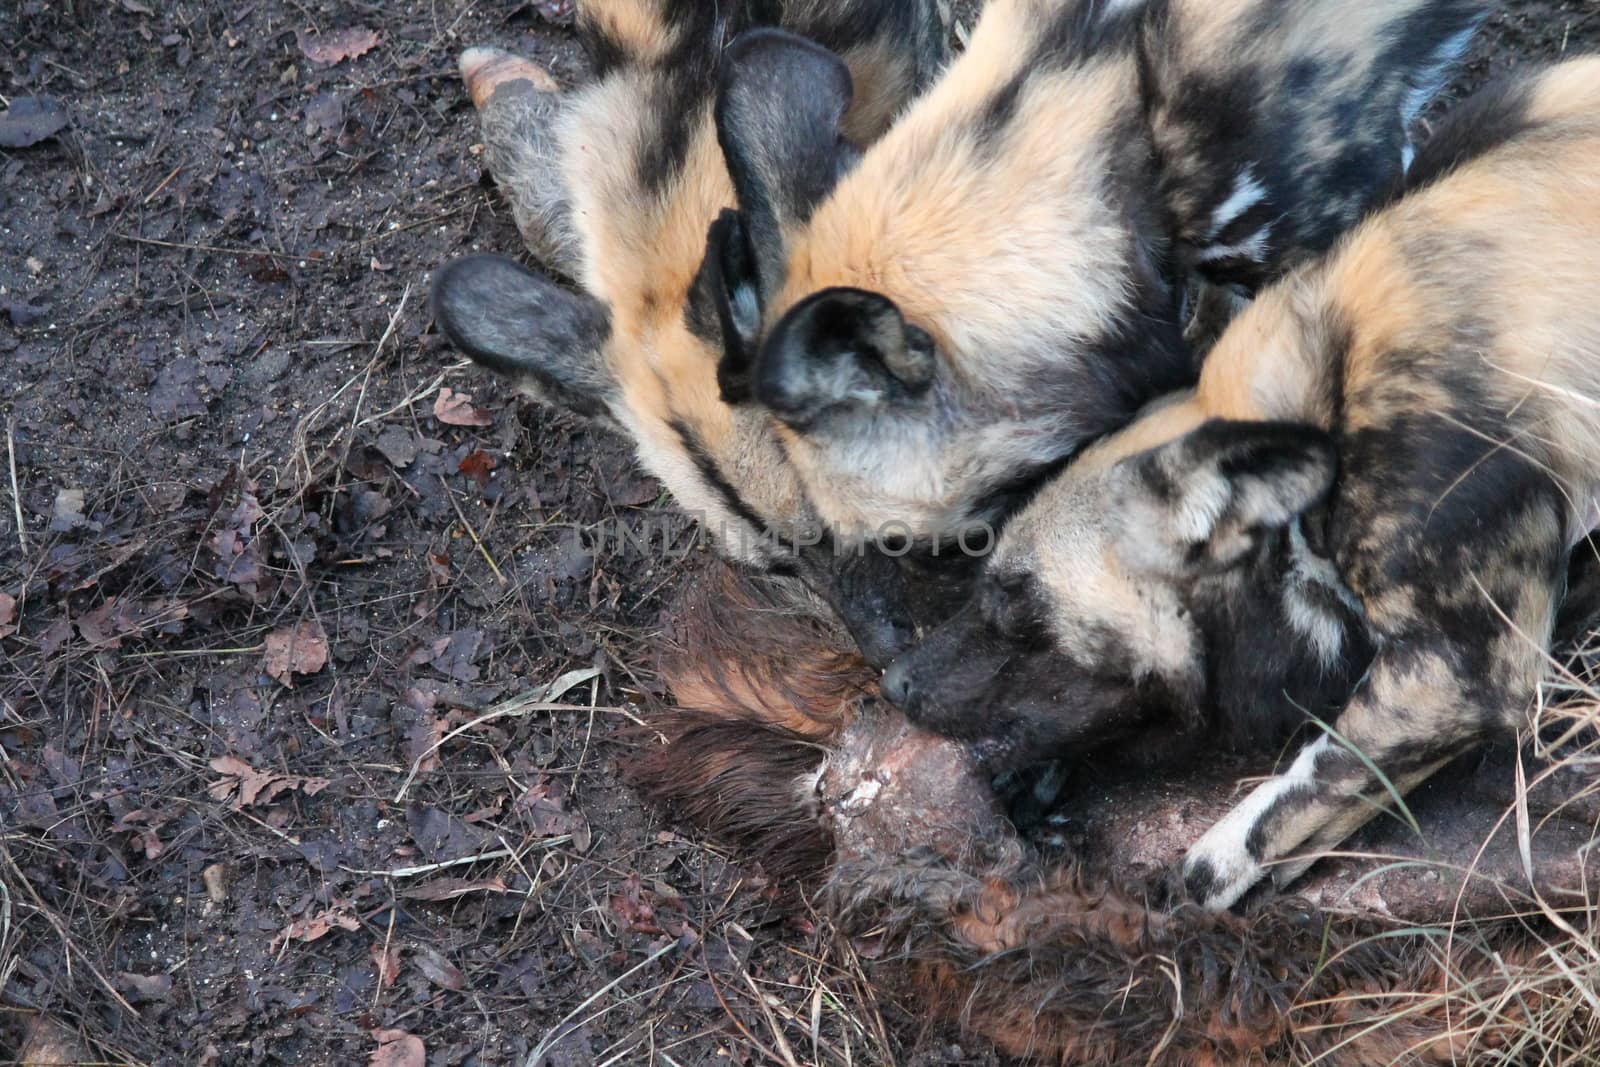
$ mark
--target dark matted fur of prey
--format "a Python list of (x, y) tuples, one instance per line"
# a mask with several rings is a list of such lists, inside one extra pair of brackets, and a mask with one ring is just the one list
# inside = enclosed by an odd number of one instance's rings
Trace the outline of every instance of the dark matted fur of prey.
[(795, 582), (752, 575), (725, 564), (713, 564), (698, 574), (672, 606), (659, 666), (680, 707), (702, 709), (718, 717), (761, 722), (816, 740), (833, 737), (852, 719), (854, 700), (876, 690), (876, 672), (866, 665), (840, 626), (831, 625), (825, 606)]
[(1496, 982), (1494, 961), (1530, 960), (1534, 952), (1504, 927), (1490, 949), (1471, 928), (1456, 932), (1448, 949), (1412, 938), (1373, 936), (1385, 928), (1327, 915), (1288, 898), (1278, 898), (1243, 915), (1209, 913), (1189, 903), (1168, 911), (1154, 905), (1168, 894), (1161, 883), (1113, 882), (1069, 864), (1048, 870), (999, 856), (989, 868), (966, 859), (958, 866), (925, 850), (897, 857), (856, 857), (835, 866), (826, 897), (850, 929), (878, 931), (886, 946), (874, 972), (915, 994), (917, 1003), (990, 1039), (1005, 1051), (1033, 1062), (1094, 1065), (1155, 1064), (1189, 1067), (1242, 1067), (1312, 1061), (1344, 1067), (1468, 1063), (1506, 1044), (1537, 1015), (1538, 997), (1507, 1003), (1493, 1020), (1463, 1019), (1463, 1004), (1422, 1000), (1462, 981)]
[[(1241, 916), (1170, 906), (1172, 890), (1155, 875), (1113, 877), (1069, 857), (1041, 860), (980, 804), (958, 804), (973, 820), (969, 844), (941, 852), (922, 839), (940, 818), (922, 824), (880, 804), (880, 815), (840, 819), (838, 805), (801, 793), (796, 780), (814, 776), (826, 755), (849, 746), (872, 676), (810, 608), (779, 589), (758, 587), (720, 563), (701, 575), (673, 611), (662, 677), (693, 708), (652, 707), (650, 724), (668, 743), (643, 733), (633, 776), (642, 791), (802, 890), (817, 889), (846, 929), (882, 945), (870, 972), (876, 982), (905, 996), (925, 1019), (948, 1020), (1028, 1061), (1051, 1064), (1246, 1067), (1310, 1061), (1342, 1067), (1472, 1063), (1513, 1041), (1543, 1006), (1538, 989), (1502, 1000), (1487, 1017), (1462, 1018), (1463, 1004), (1439, 996), (1465, 980), (1485, 983), (1471, 1000), (1493, 1004), (1505, 981), (1494, 968), (1529, 960), (1537, 946), (1516, 924), (1460, 925), (1446, 937), (1395, 936), (1394, 925), (1328, 914), (1293, 898), (1267, 898)], [(948, 766), (929, 748), (925, 768)]]
[(769, 873), (790, 886), (800, 881), (814, 886), (825, 871), (832, 852), (832, 837), (805, 808), (794, 782), (802, 776), (814, 773), (824, 755), (817, 742), (788, 731), (692, 709), (662, 708), (651, 713), (650, 726), (666, 740), (639, 731), (646, 748), (627, 769), (628, 778), (646, 798), (737, 849), (743, 859), (757, 861)]
[(673, 604), (658, 666), (678, 705), (649, 708), (651, 729), (666, 739), (651, 738), (629, 768), (630, 779), (647, 798), (733, 845), (780, 878), (818, 883), (832, 851), (831, 837), (800, 795), (794, 783), (820, 766), (828, 744), (852, 718), (858, 699), (875, 687), (875, 675), (840, 631), (827, 625), (821, 606), (794, 584), (751, 577), (719, 562), (702, 571)]

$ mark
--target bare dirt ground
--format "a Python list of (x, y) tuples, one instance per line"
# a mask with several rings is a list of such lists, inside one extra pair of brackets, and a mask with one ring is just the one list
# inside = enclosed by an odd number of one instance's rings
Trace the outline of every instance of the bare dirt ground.
[[(52, 1055), (88, 1063), (522, 1065), (542, 1043), (546, 1064), (993, 1063), (994, 1054), (923, 1029), (915, 1009), (861, 988), (851, 953), (756, 869), (642, 806), (618, 775), (630, 746), (651, 741), (631, 710), (656, 692), (651, 646), (674, 588), (705, 556), (656, 483), (633, 470), (626, 444), (568, 417), (522, 404), (439, 343), (425, 307), (429, 271), (456, 253), (517, 248), (515, 229), (479, 170), (475, 119), (456, 80), (453, 57), (467, 44), (497, 44), (542, 60), (568, 84), (582, 78), (583, 58), (548, 3), (6, 0), (0, 14), (0, 232), (0, 1063)], [(1527, 58), (1600, 47), (1600, 12), (1591, 0), (1527, 0), (1496, 17), (1462, 84)]]

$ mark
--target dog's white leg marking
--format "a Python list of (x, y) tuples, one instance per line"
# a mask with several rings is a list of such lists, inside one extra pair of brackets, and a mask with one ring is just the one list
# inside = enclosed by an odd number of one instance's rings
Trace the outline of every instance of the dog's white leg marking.
[(1205, 907), (1212, 910), (1223, 910), (1231, 906), (1266, 873), (1263, 861), (1275, 858), (1254, 855), (1250, 839), (1257, 826), (1281, 805), (1286, 798), (1314, 786), (1317, 780), (1316, 769), (1320, 759), (1332, 746), (1331, 736), (1324, 734), (1302, 750), (1288, 770), (1262, 783), (1208, 831), (1187, 853), (1184, 868), (1186, 881)]

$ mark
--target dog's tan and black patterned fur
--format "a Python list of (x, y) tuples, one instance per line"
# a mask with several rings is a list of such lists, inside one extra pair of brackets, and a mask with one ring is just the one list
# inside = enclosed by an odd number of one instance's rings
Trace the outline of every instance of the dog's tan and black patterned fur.
[(1549, 661), (1548, 649), (1571, 546), (1597, 524), (1600, 436), (1600, 58), (1584, 58), (1488, 89), (1454, 111), (1417, 157), (1404, 195), (1355, 230), (1330, 256), (1266, 290), (1227, 330), (1208, 359), (1196, 389), (1157, 404), (1128, 428), (1095, 446), (1039, 494), (1004, 534), (972, 607), (886, 674), (883, 689), (924, 722), (971, 737), (996, 761), (1033, 757), (1052, 745), (1086, 749), (1169, 711), (1181, 723), (1227, 726), (1257, 740), (1318, 711), (1332, 724), (1207, 833), (1187, 856), (1188, 885), (1209, 906), (1226, 907), (1269, 871), (1284, 884), (1391, 801), (1490, 734), (1522, 726)]
[[(462, 64), (483, 118), (487, 163), (505, 189), (526, 242), (552, 271), (579, 283), (575, 294), (504, 260), (475, 258), (449, 266), (436, 283), (438, 320), (465, 350), (533, 394), (617, 425), (635, 439), (642, 460), (689, 510), (702, 516), (726, 554), (762, 569), (800, 573), (835, 606), (872, 660), (881, 663), (907, 641), (918, 612), (910, 594), (933, 586), (875, 554), (835, 553), (766, 412), (723, 402), (748, 388), (748, 369), (716, 357), (746, 344), (761, 316), (744, 216), (717, 213), (734, 199), (710, 119), (722, 44), (742, 26), (773, 22), (819, 41), (841, 54), (853, 91), (846, 105), (828, 85), (842, 72), (828, 62), (778, 86), (784, 98), (820, 113), (828, 132), (823, 152), (807, 154), (804, 142), (789, 173), (816, 194), (871, 141), (944, 60), (937, 0), (685, 3), (681, 0), (592, 0), (579, 9), (601, 75), (594, 85), (560, 96), (540, 72), (509, 67), (503, 54), (471, 49)], [(1174, 5), (1144, 53), (1150, 74), (1133, 72), (1135, 24), (1150, 14), (1141, 3), (1022, 4), (1015, 11), (1063, 9), (1048, 33), (1007, 25), (1006, 2), (992, 4), (964, 85), (987, 93), (977, 155), (953, 152), (949, 167), (989, 166), (1009, 195), (952, 204), (951, 220), (1001, 236), (1032, 218), (1009, 210), (1019, 175), (1054, 148), (1080, 170), (1083, 190), (1101, 183), (1141, 219), (1110, 241), (1052, 228), (1020, 238), (1067, 278), (1063, 309), (1088, 306), (1087, 318), (1012, 301), (1032, 291), (1033, 279), (970, 263), (979, 248), (952, 241), (952, 270), (929, 280), (966, 306), (999, 293), (1003, 314), (983, 310), (964, 340), (991, 338), (998, 318), (1046, 341), (1088, 323), (1106, 343), (1073, 342), (1083, 359), (1081, 392), (1066, 396), (1058, 420), (1068, 440), (1118, 424), (1143, 399), (1192, 372), (1176, 349), (1171, 284), (1155, 266), (1159, 240), (1133, 257), (1122, 243), (1172, 231), (1180, 259), (1206, 268), (1214, 305), (1230, 314), (1251, 267), (1236, 256), (1206, 259), (1206, 247), (1244, 243), (1276, 263), (1328, 236), (1335, 177), (1357, 201), (1390, 171), (1402, 131), (1391, 117), (1401, 87), (1428, 83), (1451, 56), (1451, 43), (1471, 21), (1468, 0), (1405, 0), (1387, 20), (1353, 20), (1322, 69), (1290, 62), (1288, 26), (1325, 0), (1287, 2), (1278, 29), (1243, 16), (1264, 1)], [(1052, 429), (1025, 426), (1016, 399), (1037, 392), (1013, 363), (999, 362), (974, 389), (1000, 406), (987, 441), (1005, 455), (954, 473), (979, 497), (967, 511), (1002, 515), (1038, 475), (1038, 457), (1060, 450)], [(1299, 110), (1260, 97), (1243, 113), (1230, 104), (1226, 127), (1254, 138), (1253, 171), (1208, 118), (1143, 92), (1135, 82), (1160, 82), (1170, 98), (1274, 91), (1293, 66)], [(1172, 175), (1152, 209), (1133, 194), (1154, 180), (1148, 170), (1128, 171), (1120, 148), (1142, 108), (1149, 110), (1150, 150)], [(1139, 287), (1138, 310), (1095, 326), (1092, 315), (1124, 285)], [(742, 124), (765, 145), (791, 143), (808, 125)], [(1143, 365), (1128, 353), (1156, 333), (1174, 342), (1165, 358)], [(1066, 126), (1019, 136), (1020, 113), (1065, 116)], [(1302, 140), (1319, 148), (1302, 163), (1278, 158)], [(1032, 78), (1022, 57), (1043, 51), (1048, 77)], [(851, 492), (852, 477), (814, 482), (812, 490)], [(1340, 166), (1327, 153), (1339, 135), (1352, 147)], [(1252, 37), (1249, 51), (1218, 42), (1229, 32)], [(1152, 217), (1170, 209), (1196, 221), (1180, 226)], [(1224, 77), (1226, 58), (1241, 56), (1240, 78)], [(845, 253), (875, 235), (844, 234)], [(1021, 150), (1024, 167), (1005, 169), (1009, 154)], [(938, 222), (944, 205), (932, 203), (922, 217)], [(1043, 90), (1068, 94), (1052, 103), (1037, 100)], [(1205, 166), (1207, 144), (1226, 145)], [(1343, 100), (1344, 125), (1328, 118)], [(718, 217), (707, 256), (706, 226)], [(940, 582), (962, 584), (941, 566)]]
[(1193, 379), (1194, 359), (1180, 337), (1183, 295), (1197, 279), (1238, 297), (1285, 268), (1320, 251), (1393, 187), (1408, 155), (1406, 128), (1470, 38), (1482, 14), (1477, 0), (1147, 0), (990, 0), (964, 53), (937, 85), (860, 158), (840, 141), (836, 118), (851, 98), (844, 68), (817, 48), (768, 32), (734, 44), (725, 73), (717, 124), (741, 206), (713, 249), (734, 337), (721, 377), (729, 401), (753, 400), (777, 416), (784, 445), (822, 517), (848, 539), (907, 534), (927, 542), (1004, 516), (1026, 491), (1088, 441), (1123, 424), (1147, 400)]
[(946, 34), (936, 0), (584, 0), (578, 18), (598, 75), (593, 83), (562, 96), (530, 65), (488, 50), (468, 50), (461, 64), (483, 114), (488, 163), (506, 190), (525, 240), (553, 270), (578, 284), (575, 292), (504, 257), (473, 256), (446, 265), (433, 284), (436, 321), (461, 349), (534, 396), (609, 422), (634, 438), (642, 464), (661, 479), (683, 507), (701, 517), (724, 552), (759, 569), (799, 571), (834, 604), (866, 650), (899, 647), (910, 630), (896, 595), (901, 578), (892, 562), (876, 556), (836, 558), (819, 544), (809, 507), (761, 412), (729, 408), (720, 398), (715, 370), (723, 347), (717, 315), (700, 291), (708, 228), (734, 197), (715, 134), (712, 111), (723, 50), (730, 39), (749, 26), (778, 24), (839, 51), (860, 91), (840, 118), (840, 136), (870, 142), (944, 64)]

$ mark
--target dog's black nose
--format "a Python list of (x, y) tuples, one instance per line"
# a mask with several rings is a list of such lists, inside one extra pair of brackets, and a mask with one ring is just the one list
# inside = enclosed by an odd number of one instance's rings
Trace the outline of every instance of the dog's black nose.
[(909, 711), (914, 697), (911, 675), (907, 659), (903, 657), (894, 661), (885, 672), (880, 683), (880, 692), (884, 699), (902, 710)]

